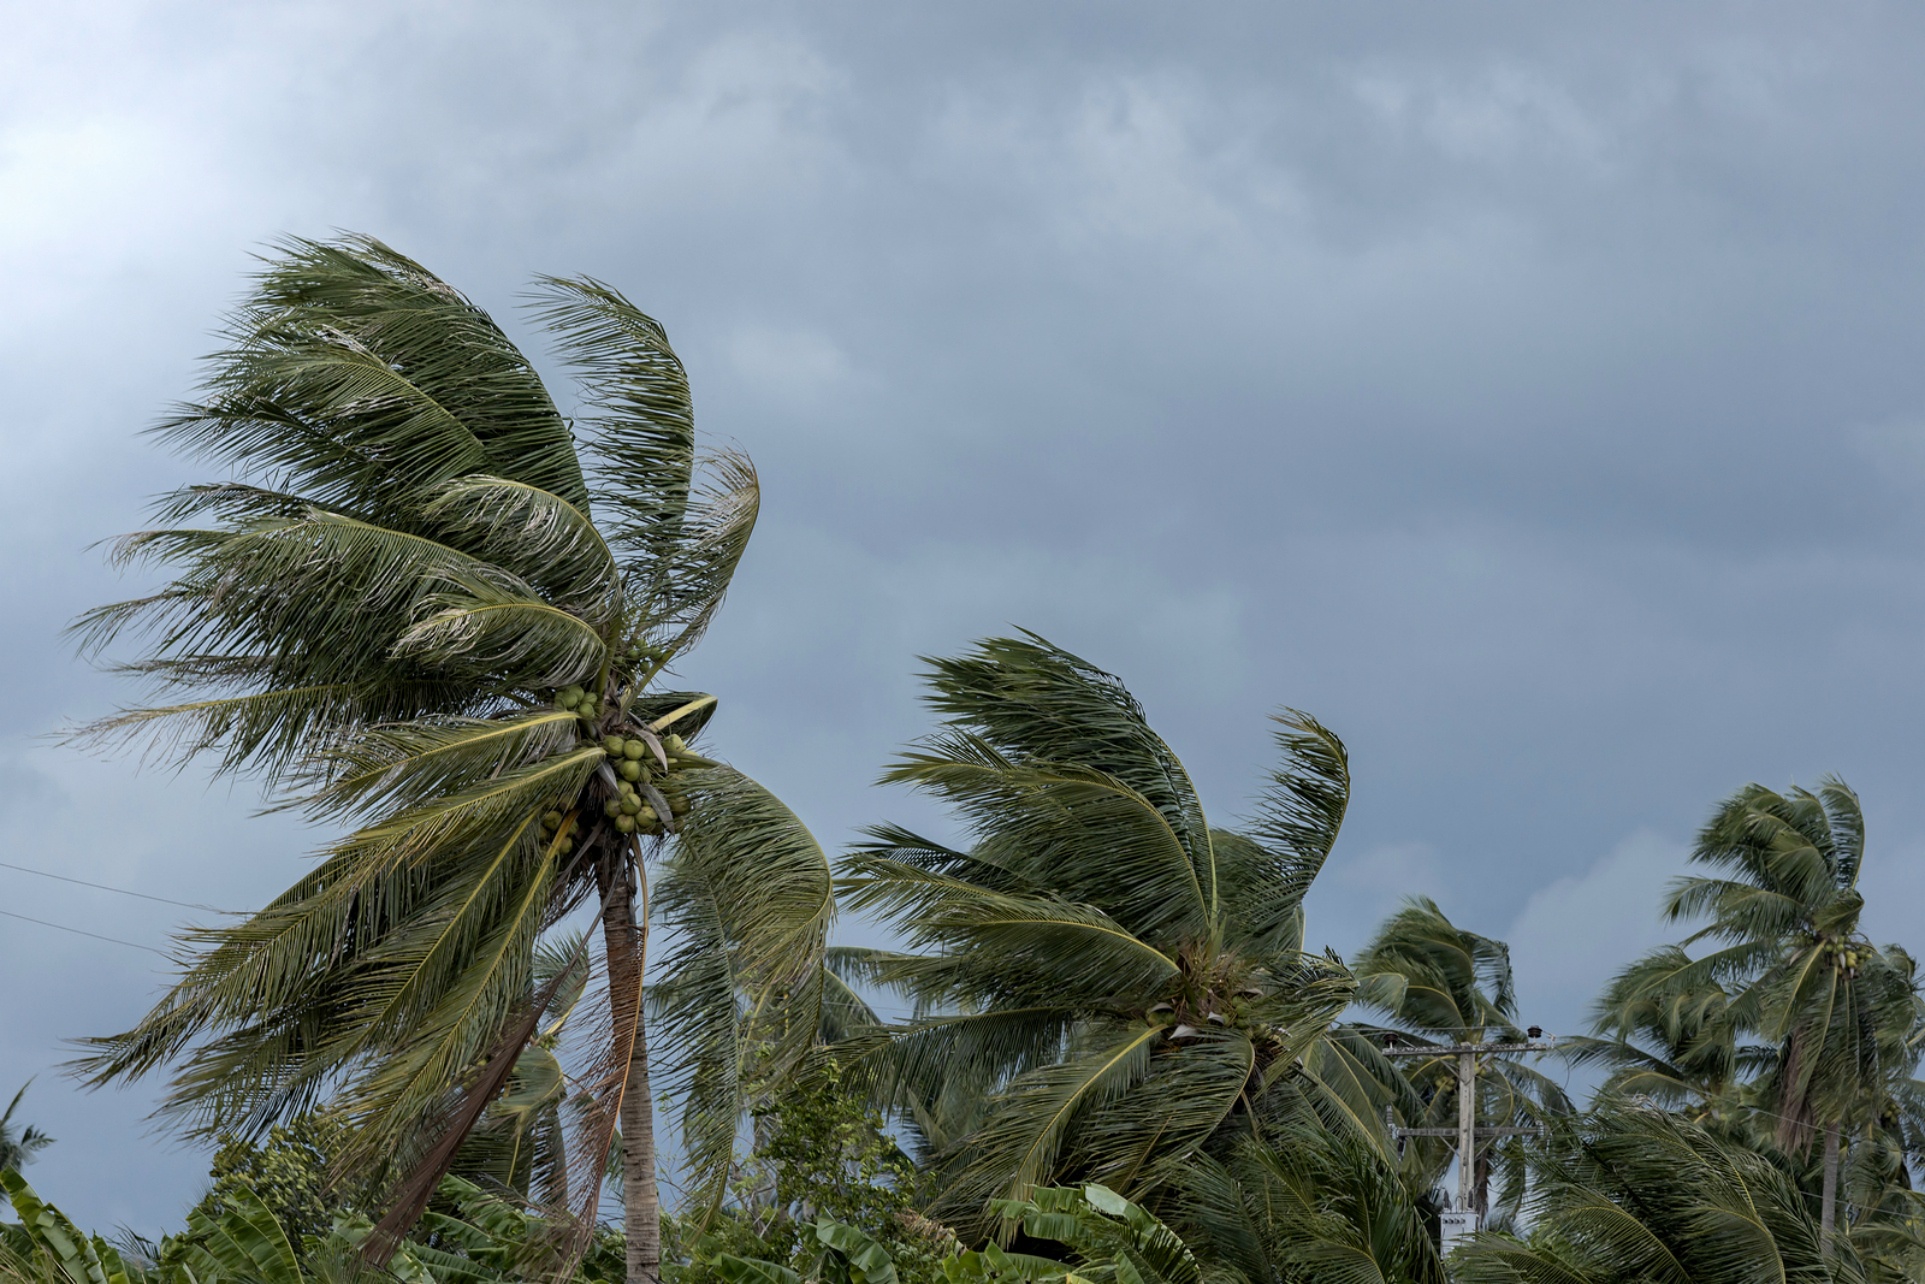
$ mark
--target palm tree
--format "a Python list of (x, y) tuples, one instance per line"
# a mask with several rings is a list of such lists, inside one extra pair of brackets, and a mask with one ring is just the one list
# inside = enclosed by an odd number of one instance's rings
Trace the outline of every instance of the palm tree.
[(1876, 948), (1858, 930), (1863, 900), (1856, 887), (1864, 854), (1864, 821), (1858, 798), (1842, 781), (1828, 777), (1815, 792), (1795, 788), (1784, 796), (1753, 783), (1722, 803), (1700, 834), (1691, 859), (1720, 872), (1680, 879), (1667, 897), (1669, 919), (1711, 918), (1686, 944), (1716, 940), (1721, 948), (1675, 971), (1654, 973), (1649, 989), (1704, 993), (1713, 982), (1729, 993), (1730, 1017), (1763, 1038), (1774, 1054), (1758, 1083), (1782, 1148), (1807, 1150), (1815, 1135), (1823, 1138), (1821, 1229), (1828, 1240), (1835, 1225), (1843, 1134), (1876, 1121), (1898, 1084), (1909, 1082), (1920, 1055), (1921, 1005), (1909, 958), (1895, 947)]
[[(1507, 943), (1457, 926), (1428, 898), (1414, 897), (1391, 915), (1353, 963), (1358, 1006), (1381, 1015), (1392, 1027), (1361, 1027), (1372, 1041), (1410, 1046), (1524, 1042), (1528, 1033), (1518, 1026), (1514, 978)], [(1490, 1057), (1478, 1065), (1476, 1120), (1531, 1127), (1570, 1109), (1564, 1092), (1553, 1080), (1512, 1058)], [(1420, 1116), (1405, 1122), (1434, 1127), (1457, 1122), (1460, 1096), (1459, 1057), (1441, 1051), (1435, 1058), (1421, 1055), (1404, 1059), (1401, 1068), (1423, 1104)], [(1513, 1211), (1524, 1190), (1523, 1143), (1514, 1137), (1459, 1161), (1472, 1163), (1477, 1212), (1488, 1213), (1493, 1156), (1504, 1158), (1506, 1211)], [(1419, 1144), (1415, 1150), (1443, 1157), (1444, 1146)]]
[(1186, 1157), (1221, 1132), (1251, 1128), (1267, 1094), (1304, 1081), (1303, 1059), (1350, 997), (1350, 979), (1334, 961), (1302, 953), (1302, 897), (1334, 844), (1348, 798), (1348, 760), (1338, 737), (1301, 712), (1281, 714), (1276, 740), (1284, 762), (1271, 776), (1254, 822), (1242, 832), (1211, 827), (1184, 767), (1119, 680), (1033, 634), (984, 642), (960, 658), (931, 661), (929, 702), (948, 722), (886, 773), (952, 804), (971, 833), (967, 848), (954, 848), (887, 825), (848, 858), (839, 887), (848, 904), (902, 934), (909, 952), (868, 952), (860, 961), (866, 978), (897, 987), (915, 1003), (914, 1015), (857, 1051), (911, 1129), (932, 1116), (950, 1121), (953, 1137), (920, 1136), (935, 1167), (936, 1211), (978, 1238), (990, 1233), (990, 1200), (1023, 1197), (1036, 1185), (1098, 1181), (1133, 1199), (1155, 1190)]
[(1737, 1093), (1744, 1080), (1775, 1059), (1774, 1051), (1746, 1041), (1747, 1032), (1728, 991), (1679, 945), (1666, 945), (1648, 953), (1611, 980), (1593, 1008), (1593, 1034), (1562, 1040), (1558, 1053), (1576, 1065), (1604, 1065), (1610, 1072), (1599, 1092), (1614, 1098), (1647, 1100), (1700, 1121), (1737, 1108)]
[(815, 1028), (817, 950), (833, 906), (825, 857), (792, 814), (752, 781), (689, 747), (714, 710), (714, 698), (661, 689), (666, 667), (704, 634), (739, 562), (758, 511), (755, 472), (739, 453), (698, 454), (686, 376), (661, 327), (606, 284), (542, 278), (533, 310), (579, 378), (583, 417), (562, 415), (535, 370), (487, 314), (418, 264), (370, 238), (288, 242), (265, 264), (211, 364), (204, 397), (159, 427), (161, 439), (232, 474), (163, 498), (157, 528), (121, 540), (119, 560), (158, 564), (173, 576), (155, 593), (92, 611), (75, 626), (89, 654), (125, 640), (142, 648), (123, 668), (154, 685), (158, 702), (98, 722), (82, 738), (100, 744), (138, 737), (166, 761), (210, 758), (217, 772), (255, 771), (292, 806), (345, 829), (306, 876), (255, 915), (187, 937), (192, 954), (175, 986), (133, 1030), (97, 1041), (83, 1068), (97, 1084), (174, 1067), (165, 1110), (195, 1131), (255, 1133), (330, 1096), (358, 1127), (349, 1163), (394, 1177), (394, 1206), (377, 1239), (390, 1246), (417, 1214), (556, 1001), (560, 982), (534, 982), (540, 944), (587, 912), (599, 919), (602, 1021), (581, 1040), (586, 1113), (570, 1156), (585, 1235), (613, 1136), (620, 1128), (629, 1279), (659, 1277), (659, 1229), (650, 1068), (642, 992), (651, 909), (673, 944), (649, 992), (672, 1077), (687, 1085), (688, 1159), (713, 1188), (732, 1149), (748, 1042)]
[(1549, 1146), (1534, 1150), (1528, 1239), (1484, 1232), (1453, 1255), (1453, 1278), (1468, 1284), (1589, 1284), (1594, 1281), (1649, 1281), (1655, 1284), (1753, 1284), (1757, 1281), (1854, 1282), (1867, 1278), (1851, 1250), (1829, 1253), (1793, 1179), (1763, 1154), (1718, 1138), (1695, 1124), (1652, 1108), (1612, 1106), (1558, 1128)]
[(0, 1112), (0, 1171), (17, 1170), (22, 1167), (40, 1150), (51, 1144), (53, 1139), (31, 1125), (24, 1125), (16, 1132), (13, 1117), (28, 1085), (23, 1085), (14, 1095), (4, 1112)]

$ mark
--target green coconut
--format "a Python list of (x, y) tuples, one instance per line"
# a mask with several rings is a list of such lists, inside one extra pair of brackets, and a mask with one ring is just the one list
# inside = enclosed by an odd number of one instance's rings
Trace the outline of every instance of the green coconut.
[(612, 735), (604, 737), (601, 748), (611, 757), (620, 757), (624, 755), (625, 749), (625, 743), (622, 737)]
[(635, 817), (624, 814), (616, 817), (614, 823), (618, 832), (625, 834), (631, 834), (637, 831), (637, 822)]
[(639, 781), (643, 774), (642, 764), (638, 761), (625, 759), (617, 769), (620, 776), (626, 781), (632, 782)]

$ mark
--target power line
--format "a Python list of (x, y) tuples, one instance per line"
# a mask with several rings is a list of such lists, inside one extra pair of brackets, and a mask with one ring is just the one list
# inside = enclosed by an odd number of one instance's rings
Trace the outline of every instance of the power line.
[(172, 961), (172, 956), (161, 950), (154, 947), (96, 933), (0, 909), (0, 915), (109, 943), (113, 943), (149, 952)]
[(214, 913), (225, 913), (229, 912), (216, 907), (199, 903), (182, 902), (164, 897), (76, 878), (6, 862), (0, 860), (0, 867), (16, 871), (127, 896), (170, 905)]

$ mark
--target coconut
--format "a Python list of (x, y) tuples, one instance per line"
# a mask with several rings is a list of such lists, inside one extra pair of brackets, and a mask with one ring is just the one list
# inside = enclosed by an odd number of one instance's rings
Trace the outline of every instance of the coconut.
[(652, 806), (645, 804), (640, 807), (636, 817), (644, 823), (655, 823), (658, 819), (658, 815)]
[(640, 780), (642, 776), (642, 765), (639, 761), (625, 759), (617, 769), (619, 774), (625, 781), (634, 782)]
[(611, 735), (605, 737), (602, 741), (602, 748), (611, 757), (619, 757), (624, 754), (625, 744), (622, 737)]
[(667, 752), (673, 754), (680, 754), (686, 750), (686, 742), (679, 734), (669, 734), (664, 741), (664, 746)]
[(647, 743), (638, 738), (631, 738), (625, 741), (623, 753), (629, 760), (640, 761), (648, 751)]
[(631, 834), (637, 831), (637, 823), (635, 818), (624, 814), (616, 817), (614, 822), (617, 830), (624, 834)]
[(634, 795), (624, 795), (619, 804), (620, 810), (628, 815), (635, 815), (640, 811), (643, 805)]

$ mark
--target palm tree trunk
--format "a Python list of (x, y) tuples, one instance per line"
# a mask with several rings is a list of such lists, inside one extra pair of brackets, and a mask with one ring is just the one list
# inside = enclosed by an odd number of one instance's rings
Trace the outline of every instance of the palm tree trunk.
[(1836, 1122), (1826, 1127), (1825, 1138), (1822, 1183), (1821, 1224), (1821, 1240), (1829, 1247), (1835, 1227), (1837, 1189), (1840, 1161), (1840, 1127)]
[(609, 972), (611, 1008), (617, 1032), (632, 1019), (634, 1031), (619, 1114), (621, 1139), (627, 1284), (660, 1284), (660, 1209), (656, 1170), (654, 1124), (641, 990), (645, 961), (646, 925), (635, 916), (631, 865), (621, 859), (604, 895), (602, 919)]

